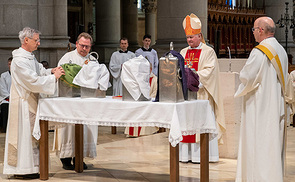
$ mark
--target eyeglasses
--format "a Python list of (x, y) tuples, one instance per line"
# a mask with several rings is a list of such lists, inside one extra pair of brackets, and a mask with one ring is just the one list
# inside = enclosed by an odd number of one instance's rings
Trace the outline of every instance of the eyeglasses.
[(261, 28), (261, 30), (265, 30), (263, 28), (259, 27), (254, 27), (251, 29), (253, 33), (254, 32), (256, 28), (257, 29)]
[(90, 49), (91, 46), (87, 45), (83, 45), (79, 43), (79, 47), (80, 45), (81, 47), (86, 49)]
[(40, 39), (28, 38), (34, 40), (36, 42), (34, 43), (39, 43), (40, 41)]

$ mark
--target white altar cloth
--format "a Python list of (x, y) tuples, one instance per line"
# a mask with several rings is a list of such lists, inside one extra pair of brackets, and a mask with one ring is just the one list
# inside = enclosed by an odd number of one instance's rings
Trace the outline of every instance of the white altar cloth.
[(186, 101), (178, 103), (169, 103), (145, 101), (135, 102), (124, 101), (110, 97), (102, 98), (74, 98), (59, 97), (55, 98), (44, 98), (39, 100), (33, 135), (37, 140), (41, 136), (39, 120), (44, 120), (56, 122), (75, 124), (97, 125), (104, 126), (116, 126), (120, 127), (133, 126), (155, 126), (159, 127), (170, 128), (169, 141), (174, 148), (182, 139), (182, 135), (191, 135), (197, 133), (209, 133), (210, 138), (214, 138), (217, 134), (214, 114), (207, 100)]

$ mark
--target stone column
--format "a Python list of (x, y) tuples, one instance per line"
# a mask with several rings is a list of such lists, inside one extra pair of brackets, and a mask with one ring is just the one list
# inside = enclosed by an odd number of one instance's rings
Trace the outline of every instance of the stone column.
[(121, 1), (119, 0), (109, 0), (99, 1), (97, 0), (96, 3), (96, 39), (95, 46), (92, 46), (92, 50), (96, 51), (99, 55), (99, 62), (102, 63), (108, 63), (112, 53), (118, 49), (119, 45), (119, 41), (121, 37)]
[(120, 25), (121, 21), (120, 14), (121, 16), (120, 5), (120, 0), (108, 0), (106, 1), (96, 1), (96, 45), (109, 44), (118, 44), (121, 34), (121, 30)]
[[(38, 49), (39, 50), (33, 52), (39, 62), (44, 60), (49, 62), (50, 67), (55, 67), (58, 61), (65, 52), (66, 54), (68, 40), (67, 31), (67, 0), (55, 0), (51, 1), (43, 0), (31, 0), (29, 1), (0, 1), (0, 49), (0, 65), (7, 65), (7, 60), (11, 55), (12, 51), (20, 46), (20, 42), (18, 38), (18, 32), (22, 30), (26, 26), (37, 29), (41, 31), (41, 44)], [(0, 66), (0, 73), (6, 70), (5, 66)]]
[(153, 45), (157, 42), (154, 41), (157, 39), (156, 29), (157, 31), (157, 0), (144, 0), (143, 2), (144, 6), (143, 7), (145, 10), (145, 33), (151, 35), (151, 45)]
[(192, 13), (196, 14), (200, 19), (202, 23), (202, 33), (207, 41), (207, 32), (208, 4), (208, 0), (197, 0), (193, 1), (189, 0), (176, 1), (172, 0), (160, 0), (157, 4), (157, 33), (156, 48), (159, 55), (162, 55), (169, 50), (169, 44), (172, 40), (174, 43), (175, 51), (179, 51), (183, 48), (187, 46), (185, 33), (182, 24), (184, 18)]
[(137, 38), (137, 33), (138, 35), (137, 28), (138, 17), (137, 12), (137, 5), (134, 0), (122, 0), (122, 6), (121, 4), (122, 10), (122, 37), (124, 37), (128, 38), (129, 46), (134, 46), (138, 45)]
[(37, 3), (37, 17), (38, 19), (37, 24), (38, 28), (37, 29), (41, 31), (41, 45), (39, 46), (39, 50), (36, 55), (39, 61), (48, 61), (50, 67), (56, 67), (59, 60), (67, 51), (68, 42), (69, 38), (67, 34), (68, 34), (67, 23), (67, 0), (52, 0), (54, 1), (38, 0)]

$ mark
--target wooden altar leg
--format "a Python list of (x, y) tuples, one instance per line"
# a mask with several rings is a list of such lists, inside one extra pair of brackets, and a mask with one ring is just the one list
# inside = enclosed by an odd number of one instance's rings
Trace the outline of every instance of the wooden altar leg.
[(209, 134), (207, 133), (203, 133), (205, 134), (201, 134), (200, 145), (201, 152), (200, 167), (200, 182), (209, 182)]
[(116, 126), (112, 126), (111, 128), (111, 132), (112, 134), (116, 134)]
[(176, 147), (172, 147), (170, 144), (170, 182), (179, 182), (179, 145), (178, 143)]
[(81, 124), (75, 124), (75, 171), (78, 173), (82, 173), (83, 171), (83, 151), (84, 147), (83, 142), (83, 125)]
[(39, 170), (40, 172), (40, 180), (48, 180), (49, 172), (48, 164), (49, 156), (48, 139), (48, 121), (40, 120), (40, 124), (41, 136), (39, 145), (40, 155), (39, 154), (40, 162)]

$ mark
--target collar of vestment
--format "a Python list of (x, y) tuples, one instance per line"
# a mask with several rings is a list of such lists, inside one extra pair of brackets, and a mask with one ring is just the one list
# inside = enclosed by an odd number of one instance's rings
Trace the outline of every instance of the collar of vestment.
[(15, 50), (12, 52), (13, 58), (21, 57), (24, 58), (28, 59), (33, 60), (35, 57), (33, 53), (26, 50), (21, 47), (20, 48)]
[(119, 53), (128, 53), (128, 50), (124, 51), (123, 50), (119, 50)]
[(152, 50), (152, 48), (146, 49), (143, 47), (140, 48), (144, 51), (148, 51), (151, 52)]
[(89, 53), (84, 57), (78, 53), (77, 49), (74, 50), (76, 54), (80, 57), (85, 59), (89, 58)]
[(189, 46), (189, 49), (200, 49), (203, 44), (201, 41), (200, 44), (196, 47), (193, 48)]

